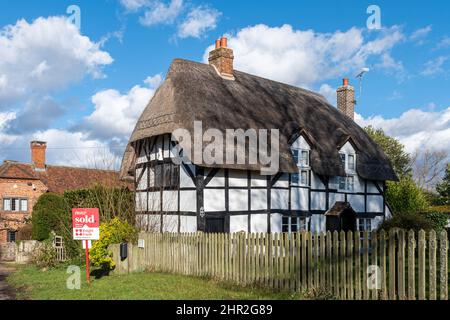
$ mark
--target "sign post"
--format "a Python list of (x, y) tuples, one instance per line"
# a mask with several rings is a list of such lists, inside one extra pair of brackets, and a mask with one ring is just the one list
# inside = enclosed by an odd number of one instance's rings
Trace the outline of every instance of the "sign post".
[(89, 209), (81, 209), (73, 208), (72, 211), (73, 237), (74, 240), (81, 240), (85, 242), (86, 270), (86, 275), (88, 284), (90, 281), (89, 254), (89, 248), (90, 240), (99, 240), (99, 208)]

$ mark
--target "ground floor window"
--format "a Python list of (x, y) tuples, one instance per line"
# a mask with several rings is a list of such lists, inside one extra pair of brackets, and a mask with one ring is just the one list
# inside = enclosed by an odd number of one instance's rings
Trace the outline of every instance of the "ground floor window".
[(282, 232), (285, 233), (289, 233), (294, 232), (303, 231), (307, 230), (307, 226), (306, 219), (307, 218), (301, 217), (284, 216), (282, 219)]
[(7, 234), (7, 242), (16, 242), (16, 233), (18, 232), (14, 231), (8, 231)]
[(362, 219), (358, 219), (358, 229), (361, 233), (362, 232), (368, 231), (368, 232), (372, 231), (372, 219), (369, 219), (366, 218)]

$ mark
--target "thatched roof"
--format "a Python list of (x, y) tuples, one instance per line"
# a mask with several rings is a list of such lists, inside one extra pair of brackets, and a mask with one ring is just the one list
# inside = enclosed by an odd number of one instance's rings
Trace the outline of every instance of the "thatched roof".
[[(361, 177), (373, 180), (395, 180), (396, 176), (384, 153), (354, 121), (344, 115), (331, 105), (319, 94), (296, 87), (259, 77), (235, 70), (233, 82), (220, 77), (212, 66), (184, 60), (176, 59), (171, 65), (165, 81), (157, 91), (139, 119), (130, 139), (122, 164), (121, 177), (125, 178), (130, 175), (134, 160), (134, 143), (142, 139), (173, 132), (177, 127), (189, 130), (193, 136), (194, 121), (202, 121), (204, 130), (211, 128), (220, 129), (223, 133), (227, 129), (280, 129), (280, 172), (298, 172), (290, 148), (290, 144), (303, 130), (312, 142), (311, 162), (312, 168), (317, 174), (327, 176), (341, 176), (346, 174), (341, 164), (338, 151), (341, 145), (350, 138), (357, 149), (358, 158), (357, 171)], [(209, 167), (220, 167), (247, 170), (260, 170), (259, 165), (207, 165), (203, 163), (196, 163), (191, 159), (194, 164)]]
[(344, 211), (349, 210), (350, 210), (355, 214), (356, 214), (352, 207), (351, 207), (350, 203), (346, 202), (336, 202), (333, 206), (333, 207), (328, 210), (325, 214), (325, 216), (335, 216), (340, 217)]

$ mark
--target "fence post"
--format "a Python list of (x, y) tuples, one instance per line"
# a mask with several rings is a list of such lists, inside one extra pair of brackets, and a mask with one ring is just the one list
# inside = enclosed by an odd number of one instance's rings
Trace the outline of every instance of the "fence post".
[(346, 276), (346, 235), (344, 231), (341, 231), (340, 236), (340, 265), (339, 263), (340, 271), (340, 281), (341, 279), (340, 285), (341, 283), (340, 289), (341, 293), (340, 298), (343, 300), (347, 299), (346, 298), (347, 285)]
[(405, 235), (404, 230), (399, 230), (398, 233), (398, 266), (397, 264), (398, 270), (398, 296), (399, 300), (405, 300), (406, 298), (405, 287)]
[(306, 253), (307, 247), (307, 232), (305, 231), (303, 232), (302, 233), (302, 246), (301, 250), (302, 254), (301, 260), (302, 276), (302, 286), (303, 290), (306, 290), (308, 286), (307, 281), (307, 257)]
[(447, 233), (446, 231), (442, 231), (440, 235), (440, 299), (443, 300), (448, 300), (448, 240)]
[[(371, 236), (372, 244), (372, 265), (378, 267), (378, 235), (376, 231), (373, 231)], [(379, 296), (379, 289), (380, 288), (376, 287), (372, 289), (372, 299), (377, 300), (378, 300)], [(377, 273), (376, 276), (377, 286), (378, 286), (380, 274)]]
[(416, 269), (415, 264), (415, 249), (416, 247), (415, 234), (413, 230), (409, 230), (408, 233), (408, 299), (410, 300), (414, 300), (416, 299), (415, 290), (415, 273)]
[(354, 264), (353, 255), (353, 233), (354, 232), (350, 231), (347, 234), (347, 271), (348, 291), (347, 296), (349, 300), (353, 300), (354, 298), (354, 293), (353, 270), (353, 262)]
[(307, 244), (308, 264), (308, 272), (307, 276), (308, 280), (308, 288), (311, 289), (313, 288), (313, 279), (314, 275), (313, 270), (313, 253), (312, 255), (313, 250), (312, 245), (313, 247), (312, 240), (312, 234), (313, 233), (309, 232), (307, 234)]
[(301, 232), (297, 232), (296, 235), (296, 256), (295, 269), (297, 273), (296, 280), (296, 290), (299, 291), (301, 290), (301, 247), (302, 241), (301, 243), (302, 234)]
[(362, 284), (363, 288), (364, 300), (369, 300), (370, 296), (370, 291), (368, 286), (367, 285), (368, 276), (367, 273), (369, 265), (369, 232), (365, 231), (363, 234), (363, 265), (362, 269), (363, 277), (363, 282)]
[(389, 287), (389, 299), (391, 300), (395, 300), (396, 298), (396, 275), (395, 254), (396, 249), (395, 236), (395, 231), (390, 229), (389, 234)]
[(432, 229), (429, 234), (429, 296), (430, 300), (436, 300), (437, 296), (436, 287), (436, 237), (436, 232)]
[(323, 288), (327, 287), (326, 286), (326, 247), (325, 249), (326, 241), (326, 234), (322, 232), (320, 235), (320, 286)]
[(326, 287), (328, 288), (332, 288), (333, 286), (333, 279), (332, 272), (333, 274), (333, 270), (332, 243), (332, 235), (330, 231), (329, 230), (326, 234), (326, 252), (327, 250), (326, 257), (326, 268), (325, 272), (326, 280)]
[(419, 252), (418, 256), (419, 262), (419, 286), (418, 291), (419, 289), (418, 296), (419, 300), (425, 300), (426, 282), (426, 272), (425, 268), (426, 266), (425, 262), (426, 258), (425, 254), (426, 252), (426, 235), (424, 230), (420, 230), (419, 233)]
[(381, 298), (385, 301), (388, 297), (386, 281), (386, 270), (387, 272), (386, 266), (387, 268), (386, 261), (386, 234), (384, 230), (381, 230), (380, 235), (380, 258), (381, 278), (381, 287), (382, 285), (381, 292)]
[(333, 271), (334, 289), (334, 293), (336, 297), (339, 297), (339, 283), (340, 285), (339, 278), (339, 267), (338, 269), (339, 261), (338, 251), (339, 247), (339, 235), (337, 231), (334, 231), (333, 236)]

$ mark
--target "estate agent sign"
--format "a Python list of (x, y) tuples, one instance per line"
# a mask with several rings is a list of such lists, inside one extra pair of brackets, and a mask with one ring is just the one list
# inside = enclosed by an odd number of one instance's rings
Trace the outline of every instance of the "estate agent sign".
[(73, 236), (74, 240), (99, 240), (99, 209), (72, 209)]

